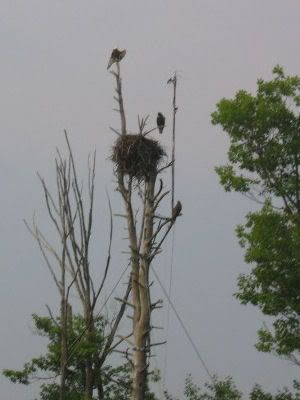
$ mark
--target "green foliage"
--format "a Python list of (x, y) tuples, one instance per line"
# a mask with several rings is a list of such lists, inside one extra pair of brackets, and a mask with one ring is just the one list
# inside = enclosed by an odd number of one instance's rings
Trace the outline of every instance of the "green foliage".
[(237, 226), (237, 233), (241, 246), (245, 248), (245, 261), (253, 267), (250, 273), (241, 275), (238, 280), (238, 290), (235, 296), (244, 304), (251, 304), (260, 308), (263, 313), (275, 317), (272, 332), (266, 326), (258, 332), (259, 340), (257, 347), (260, 351), (271, 352), (289, 357), (295, 360), (295, 354), (300, 351), (300, 177), (300, 78), (296, 76), (286, 76), (281, 66), (276, 66), (273, 71), (274, 79), (269, 81), (258, 80), (256, 96), (240, 90), (233, 99), (222, 99), (217, 105), (217, 109), (212, 115), (212, 124), (220, 124), (229, 135), (230, 143), (228, 154), (228, 165), (215, 168), (225, 190), (251, 194), (263, 203), (261, 210), (247, 214), (245, 225)]
[(241, 400), (241, 393), (237, 389), (232, 379), (233, 378), (228, 377), (223, 380), (219, 380), (215, 375), (213, 382), (206, 382), (203, 389), (193, 383), (191, 376), (189, 375), (186, 379), (184, 392), (188, 400)]
[[(97, 356), (101, 351), (104, 344), (104, 329), (107, 323), (104, 318), (100, 317), (94, 320), (95, 330), (93, 334), (82, 334), (85, 330), (85, 322), (82, 316), (76, 314), (68, 324), (68, 348), (71, 349), (68, 362), (66, 381), (66, 389), (65, 400), (79, 400), (83, 398), (85, 383), (85, 361), (92, 356), (94, 364), (94, 387), (97, 391), (100, 386), (104, 393), (103, 400), (127, 400), (131, 389), (130, 368), (127, 364), (116, 367), (105, 365), (101, 369), (97, 368)], [(41, 400), (57, 400), (59, 397), (59, 388), (58, 379), (60, 372), (60, 337), (59, 318), (55, 321), (48, 317), (41, 317), (34, 314), (33, 319), (36, 332), (38, 335), (46, 337), (49, 341), (46, 354), (36, 358), (25, 364), (22, 370), (4, 370), (3, 375), (7, 377), (12, 382), (27, 385), (33, 381), (39, 379), (43, 382), (48, 382), (41, 385), (40, 394)], [(148, 390), (146, 400), (155, 400), (155, 395)], [(78, 341), (78, 337), (82, 338)]]
[(300, 94), (300, 77), (286, 77), (281, 67), (277, 66), (273, 71), (275, 78), (267, 82), (258, 79), (256, 97), (242, 90), (237, 93), (234, 99), (222, 99), (217, 105), (217, 109), (212, 115), (212, 123), (221, 125), (224, 130), (229, 134), (230, 146), (228, 153), (229, 164), (224, 167), (215, 168), (220, 177), (221, 183), (228, 191), (248, 192), (255, 186), (259, 187), (260, 193), (282, 198), (283, 196), (290, 199), (291, 205), (297, 205), (297, 198), (296, 193), (299, 188), (299, 180), (297, 169), (300, 150), (300, 123), (299, 116)]
[(240, 240), (240, 244), (245, 248), (245, 259), (247, 263), (255, 264), (255, 266), (249, 275), (241, 275), (239, 279), (239, 291), (236, 296), (245, 304), (250, 303), (254, 305), (258, 305), (265, 314), (276, 316), (284, 312), (285, 316), (295, 317), (300, 314), (299, 292), (300, 266), (300, 251), (299, 247), (300, 239), (300, 224), (294, 219), (292, 215), (274, 210), (268, 201), (264, 206), (260, 211), (248, 214), (246, 225), (237, 227), (237, 234)]
[(258, 385), (255, 385), (250, 394), (250, 400), (298, 400), (300, 399), (299, 384), (296, 380), (293, 383), (293, 389), (292, 391), (287, 388), (284, 388), (284, 389), (277, 392), (276, 394), (272, 395), (272, 394), (268, 392), (264, 392), (262, 388)]
[[(201, 386), (194, 383), (191, 375), (188, 375), (185, 382), (185, 387), (184, 394), (186, 400), (242, 400), (246, 398), (243, 395), (237, 388), (232, 378), (228, 377), (222, 380), (215, 375), (212, 382), (207, 382)], [(300, 384), (294, 380), (293, 388), (293, 392), (285, 388), (281, 391), (279, 391), (274, 395), (264, 391), (259, 385), (255, 385), (251, 391), (248, 398), (251, 400), (300, 400)], [(165, 393), (166, 400), (175, 400), (169, 393)]]
[(272, 393), (264, 392), (262, 389), (259, 385), (255, 385), (250, 394), (250, 400), (300, 400), (299, 383), (295, 381), (294, 382), (293, 387), (295, 391), (295, 393), (293, 393), (285, 387), (282, 391), (278, 391), (275, 395), (270, 394)]
[(220, 182), (224, 187), (226, 191), (232, 191), (232, 190), (244, 193), (249, 192), (251, 185), (259, 183), (259, 181), (245, 177), (244, 175), (237, 175), (232, 165), (225, 165), (227, 166), (217, 167), (215, 169), (220, 178)]

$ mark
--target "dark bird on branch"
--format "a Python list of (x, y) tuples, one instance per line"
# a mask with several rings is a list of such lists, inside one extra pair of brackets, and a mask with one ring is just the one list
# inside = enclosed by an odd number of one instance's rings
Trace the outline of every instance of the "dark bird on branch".
[(111, 65), (115, 63), (115, 62), (119, 62), (123, 59), (126, 54), (126, 50), (120, 50), (117, 48), (116, 48), (112, 51), (107, 68), (108, 70), (111, 66)]
[(160, 134), (162, 134), (163, 130), (165, 126), (165, 118), (162, 113), (158, 112), (157, 119), (157, 126)]
[(177, 201), (177, 202), (173, 209), (172, 210), (172, 220), (175, 221), (178, 216), (182, 214), (180, 214), (182, 210), (182, 205), (180, 201)]

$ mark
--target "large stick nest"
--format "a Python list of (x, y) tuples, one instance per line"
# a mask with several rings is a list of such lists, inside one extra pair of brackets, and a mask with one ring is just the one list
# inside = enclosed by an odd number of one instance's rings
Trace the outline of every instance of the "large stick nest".
[(128, 135), (123, 135), (114, 143), (111, 159), (115, 164), (117, 171), (127, 175), (138, 180), (147, 179), (152, 175), (157, 173), (157, 170), (160, 162), (166, 154), (164, 150), (156, 140), (149, 139), (139, 134), (126, 134)]

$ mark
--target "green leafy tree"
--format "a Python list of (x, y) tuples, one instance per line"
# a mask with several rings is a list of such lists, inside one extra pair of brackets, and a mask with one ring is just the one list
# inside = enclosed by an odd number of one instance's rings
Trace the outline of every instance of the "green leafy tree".
[(187, 399), (190, 400), (241, 400), (241, 393), (237, 389), (232, 379), (233, 378), (228, 377), (223, 380), (220, 380), (216, 377), (213, 378), (213, 382), (208, 382), (204, 384), (204, 389), (194, 383), (190, 374), (186, 379), (185, 384), (185, 388), (184, 392)]
[[(184, 394), (186, 400), (242, 400), (246, 398), (243, 395), (237, 388), (232, 378), (228, 377), (221, 379), (216, 376), (214, 376), (212, 381), (204, 383), (204, 385), (198, 385), (193, 382), (191, 375), (188, 375), (185, 382), (185, 387)], [(295, 381), (293, 385), (293, 392), (286, 388), (273, 395), (273, 394), (266, 392), (258, 385), (254, 386), (249, 395), (248, 399), (253, 400), (300, 400), (300, 387), (299, 383)], [(176, 400), (170, 394), (166, 392), (165, 395), (166, 400)]]
[[(131, 389), (130, 367), (127, 363), (117, 367), (109, 365), (105, 365), (100, 369), (98, 368), (97, 357), (105, 343), (104, 332), (107, 322), (102, 316), (95, 319), (95, 329), (92, 338), (90, 333), (82, 335), (85, 330), (85, 320), (80, 314), (72, 317), (68, 322), (68, 345), (70, 356), (67, 367), (65, 400), (78, 400), (83, 399), (85, 391), (85, 373), (86, 359), (93, 359), (93, 387), (96, 393), (94, 399), (103, 400), (128, 400)], [(42, 381), (40, 392), (40, 400), (57, 400), (59, 397), (60, 386), (57, 378), (60, 373), (60, 359), (61, 347), (59, 317), (55, 320), (49, 317), (41, 317), (34, 314), (33, 317), (34, 326), (37, 334), (45, 337), (49, 340), (46, 354), (35, 358), (25, 364), (22, 370), (4, 370), (3, 374), (13, 382), (28, 385), (32, 382), (38, 380)], [(147, 390), (147, 400), (155, 400), (154, 394)]]
[(273, 71), (274, 77), (271, 81), (258, 80), (256, 96), (242, 90), (237, 93), (233, 99), (222, 99), (217, 105), (217, 109), (212, 115), (212, 123), (220, 125), (229, 136), (230, 143), (227, 165), (215, 168), (226, 191), (240, 192), (262, 204), (260, 211), (249, 213), (246, 218), (246, 224), (237, 227), (237, 234), (241, 244), (245, 249), (245, 259), (252, 267), (251, 273), (240, 275), (238, 282), (238, 290), (235, 296), (244, 304), (251, 304), (260, 308), (263, 313), (275, 317), (271, 330), (265, 326), (258, 332), (259, 340), (256, 347), (261, 351), (270, 352), (292, 359), (295, 363), (299, 363), (298, 358), (300, 347), (300, 175), (299, 167), (300, 161), (300, 78), (296, 76), (286, 76), (281, 66), (276, 66)]
[[(242, 395), (238, 390), (235, 385), (232, 378), (228, 377), (223, 380), (220, 379), (216, 376), (213, 377), (212, 381), (204, 383), (202, 386), (195, 384), (191, 375), (188, 375), (185, 381), (184, 395), (186, 400), (242, 400)], [(165, 392), (165, 396), (166, 400), (176, 400), (167, 392)]]
[(299, 385), (300, 384), (295, 381), (293, 386), (295, 391), (297, 392), (293, 393), (286, 388), (273, 395), (270, 393), (264, 392), (260, 386), (259, 385), (255, 385), (250, 394), (250, 400), (300, 400)]

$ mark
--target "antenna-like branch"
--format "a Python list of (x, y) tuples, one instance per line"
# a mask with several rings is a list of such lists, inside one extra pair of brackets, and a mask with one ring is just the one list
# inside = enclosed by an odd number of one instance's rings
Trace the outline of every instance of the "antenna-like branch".
[(177, 80), (177, 76), (176, 72), (175, 72), (172, 78), (169, 79), (167, 83), (173, 85), (173, 114), (172, 135), (172, 192), (171, 205), (171, 209), (175, 208), (174, 207), (174, 202), (175, 182), (175, 135), (176, 117), (176, 113), (178, 109), (177, 105), (176, 104), (176, 98)]

